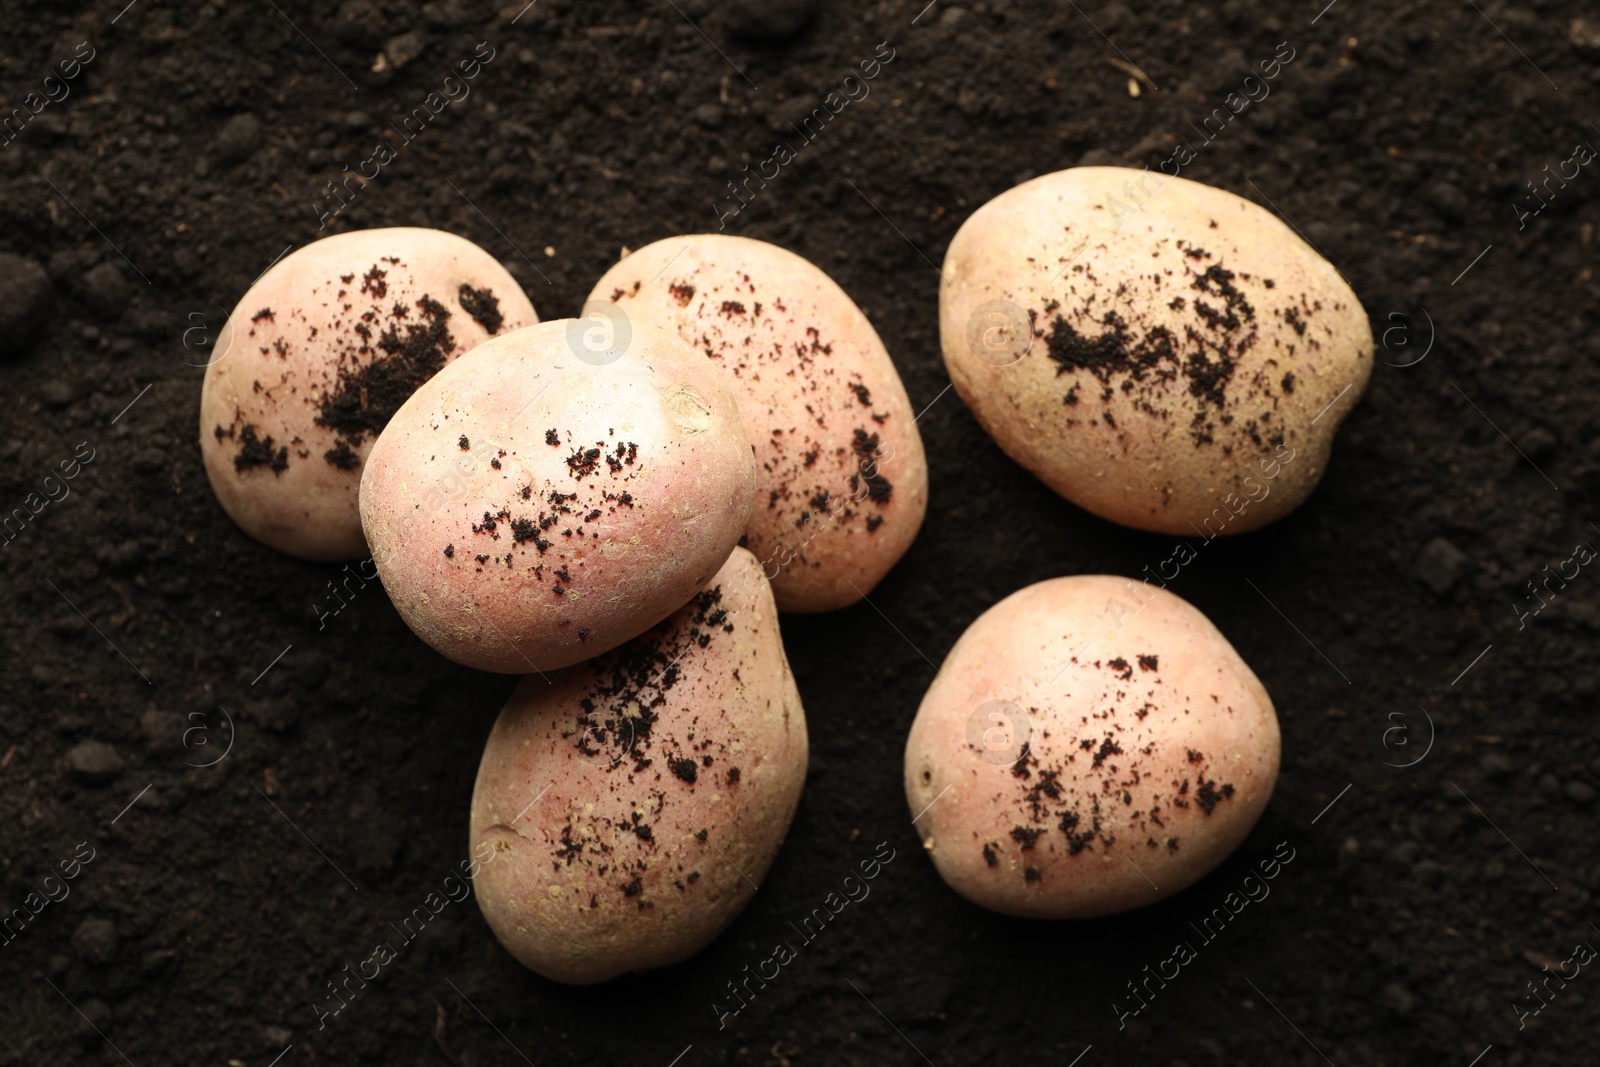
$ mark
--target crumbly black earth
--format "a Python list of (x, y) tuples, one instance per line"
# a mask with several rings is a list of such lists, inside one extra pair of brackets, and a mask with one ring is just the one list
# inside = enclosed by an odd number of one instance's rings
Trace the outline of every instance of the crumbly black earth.
[[(0, 247), (47, 266), (55, 297), (28, 347), (2, 364), (1, 470), (0, 906), (38, 908), (0, 949), (0, 1063), (122, 1062), (165, 1063), (292, 1063), (479, 1064), (565, 1062), (691, 1064), (911, 1064), (1020, 1060), (1098, 1064), (1324, 1063), (1447, 1064), (1586, 1063), (1600, 1016), (1589, 967), (1539, 1010), (1526, 984), (1595, 934), (1596, 671), (1600, 576), (1564, 563), (1600, 520), (1599, 303), (1594, 262), (1600, 174), (1561, 163), (1598, 136), (1600, 62), (1584, 5), (1334, 5), (1222, 4), (828, 3), (795, 41), (764, 45), (726, 31), (715, 4), (536, 3), (402, 3), (80, 6), (12, 3), (0, 105), (9, 116), (85, 38), (95, 58), (0, 151)], [(328, 226), (430, 225), (466, 235), (508, 264), (547, 318), (573, 314), (622, 247), (717, 227), (733, 179), (759, 172), (781, 138), (798, 149), (726, 228), (792, 248), (829, 272), (871, 316), (905, 379), (929, 455), (929, 515), (917, 544), (863, 606), (782, 623), (811, 728), (812, 768), (793, 830), (759, 894), (724, 936), (687, 964), (593, 989), (564, 989), (531, 975), (497, 946), (471, 900), (444, 904), (412, 942), (395, 932), (466, 857), (469, 801), (481, 746), (513, 680), (452, 666), (410, 634), (365, 569), (291, 561), (242, 535), (210, 494), (197, 443), (201, 369), (182, 331), (232, 305), (276, 255), (317, 238), (327, 184), (361, 172), (382, 137), (396, 152)], [(934, 669), (972, 617), (1017, 587), (1061, 574), (1158, 572), (1172, 540), (1113, 527), (1061, 501), (1002, 455), (950, 391), (938, 354), (936, 267), (961, 221), (1016, 181), (1083, 161), (1160, 165), (1181, 138), (1198, 152), (1183, 173), (1274, 207), (1341, 269), (1373, 318), (1380, 362), (1311, 500), (1274, 527), (1197, 547), (1169, 587), (1207, 612), (1266, 683), (1284, 723), (1284, 775), (1260, 826), (1220, 870), (1161, 905), (1096, 922), (1038, 924), (983, 913), (947, 890), (922, 854), (899, 777), (903, 739)], [(708, 1006), (886, 839), (898, 856), (721, 1031)], [(1191, 931), (1283, 840), (1297, 856), (1210, 944)], [(807, 144), (791, 130), (887, 39), (895, 57)], [(483, 40), (480, 74), (409, 143), (394, 129)], [(1121, 1031), (1111, 1005), (1187, 938), (1198, 953)], [(1196, 130), (1286, 40), (1296, 57), (1207, 144)], [(319, 1027), (316, 1004), (387, 940), (396, 956)], [(83, 841), (95, 854), (71, 882), (43, 882)], [(422, 53), (374, 72), (378, 51), (404, 34)], [(80, 441), (94, 458), (46, 498)], [(1159, 87), (1129, 94), (1129, 60)], [(481, 539), (456, 536), (457, 561)]]

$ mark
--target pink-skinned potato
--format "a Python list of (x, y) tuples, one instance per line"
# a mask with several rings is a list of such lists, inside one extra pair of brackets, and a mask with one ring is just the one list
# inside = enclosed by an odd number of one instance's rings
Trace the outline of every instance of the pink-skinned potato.
[(830, 277), (806, 259), (773, 244), (732, 235), (698, 234), (661, 240), (627, 255), (598, 281), (589, 299), (592, 304), (614, 304), (633, 320), (672, 331), (726, 374), (756, 454), (759, 481), (746, 541), (772, 582), (780, 611), (817, 612), (846, 607), (867, 595), (908, 550), (920, 528), (927, 505), (927, 466), (913, 409), (890, 355), (864, 313)]
[(1041, 582), (1010, 595), (980, 616), (957, 641), (919, 707), (905, 750), (904, 785), (926, 849), (947, 885), (979, 906), (1014, 916), (1057, 919), (1101, 916), (1144, 906), (1186, 888), (1222, 862), (1243, 841), (1262, 813), (1274, 788), (1280, 758), (1280, 732), (1269, 694), (1224, 637), (1194, 606), (1152, 584), (1108, 576), (1073, 576)]
[(1285, 516), (1308, 498), (1328, 467), (1337, 429), (1359, 400), (1373, 371), (1374, 334), (1360, 300), (1335, 268), (1274, 213), (1231, 192), (1149, 170), (1090, 166), (1043, 175), (1006, 191), (976, 210), (948, 245), (940, 292), (941, 345), (954, 388), (1001, 449), (1066, 499), (1110, 521), (1153, 532), (1210, 537), (1248, 532)]
[(640, 327), (591, 347), (590, 327), (578, 320), (557, 320), (502, 335), (454, 362), (417, 390), (396, 414), (368, 457), (359, 494), (362, 522), (379, 576), (401, 616), (428, 644), (455, 661), (484, 670), (522, 674), (556, 669), (593, 657), (638, 635), (679, 609), (719, 570), (739, 540), (752, 505), (756, 472), (733, 399), (717, 369), (669, 334)]
[(475, 854), (487, 845), (495, 851), (476, 881), (479, 906), (500, 942), (525, 966), (559, 983), (588, 984), (684, 960), (711, 942), (744, 908), (773, 862), (796, 810), (806, 771), (808, 746), (803, 708), (783, 650), (771, 589), (750, 552), (738, 548), (707, 588), (664, 623), (601, 658), (519, 684), (496, 723), (485, 748), (473, 795), (470, 836)]
[(380, 228), (333, 235), (297, 250), (276, 263), (247, 291), (220, 332), (202, 384), (200, 445), (209, 481), (222, 507), (247, 534), (285, 554), (316, 561), (354, 560), (367, 555), (358, 512), (358, 490), (364, 461), (379, 433), (414, 389), (446, 364), (490, 337), (539, 321), (518, 283), (486, 251), (456, 235), (423, 228)]

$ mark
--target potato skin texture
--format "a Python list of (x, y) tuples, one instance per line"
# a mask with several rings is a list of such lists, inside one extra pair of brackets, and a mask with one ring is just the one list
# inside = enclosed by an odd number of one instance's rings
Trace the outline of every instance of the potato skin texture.
[(1272, 522), (1298, 507), (1321, 480), (1338, 426), (1358, 401), (1371, 374), (1373, 345), (1370, 323), (1354, 293), (1328, 262), (1272, 213), (1230, 193), (1181, 178), (1116, 167), (1081, 167), (1035, 178), (986, 203), (964, 223), (948, 249), (940, 297), (941, 339), (946, 365), (956, 389), (1003, 450), (1066, 499), (1112, 521), (1148, 531), (1211, 536), (1244, 532)]
[(1095, 917), (1141, 907), (1180, 891), (1220, 864), (1247, 836), (1270, 800), (1280, 762), (1280, 732), (1271, 701), (1260, 682), (1206, 617), (1182, 599), (1151, 585), (1111, 576), (1074, 576), (1038, 583), (1011, 595), (980, 616), (956, 643), (922, 702), (907, 741), (904, 776), (907, 798), (932, 859), (947, 885), (978, 905), (1012, 916), (1055, 919)]
[(743, 909), (773, 862), (796, 810), (806, 772), (808, 745), (803, 708), (782, 647), (771, 590), (752, 554), (737, 548), (717, 576), (692, 602), (653, 630), (596, 660), (520, 683), (490, 734), (474, 789), (470, 836), (474, 854), (486, 844), (496, 851), (477, 879), (478, 904), (499, 940), (523, 965), (556, 982), (588, 984), (686, 959), (711, 942)]
[(295, 251), (269, 269), (244, 295), (220, 334), (201, 389), (200, 445), (208, 477), (221, 506), (248, 535), (286, 554), (314, 561), (352, 561), (368, 554), (356, 505), (362, 465), (376, 436), (410, 391), (443, 365), (494, 335), (538, 322), (537, 314), (516, 282), (485, 250), (453, 234), (422, 228), (383, 228), (336, 234)]
[(453, 660), (479, 669), (518, 674), (557, 669), (599, 654), (637, 636), (680, 608), (726, 561), (747, 522), (756, 473), (734, 402), (718, 372), (671, 335), (640, 327), (615, 361), (599, 365), (577, 358), (570, 344), (576, 320), (556, 320), (499, 337), (442, 370), (405, 402), (371, 452), (361, 484), (361, 518), (379, 575), (402, 617), (428, 643)]
[(628, 255), (597, 282), (589, 301), (614, 303), (633, 319), (671, 331), (722, 369), (735, 396), (759, 466), (756, 504), (746, 538), (771, 581), (780, 611), (819, 612), (846, 607), (868, 594), (913, 544), (927, 505), (927, 466), (914, 411), (890, 356), (865, 315), (836, 283), (811, 262), (776, 245), (732, 235), (695, 234), (661, 240)]

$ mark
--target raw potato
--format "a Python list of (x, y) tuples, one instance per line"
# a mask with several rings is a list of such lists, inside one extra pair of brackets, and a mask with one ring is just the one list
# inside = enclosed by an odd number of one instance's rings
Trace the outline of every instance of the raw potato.
[(704, 234), (664, 239), (628, 255), (598, 282), (589, 302), (616, 305), (632, 320), (672, 331), (722, 369), (736, 398), (759, 468), (756, 506), (747, 531), (748, 543), (771, 580), (780, 611), (817, 612), (845, 607), (868, 595), (914, 541), (927, 507), (927, 469), (914, 411), (889, 355), (866, 317), (842, 289), (812, 263), (774, 244), (733, 236)]
[(497, 851), (477, 879), (479, 905), (500, 942), (526, 966), (553, 980), (584, 985), (682, 960), (702, 949), (739, 914), (772, 864), (795, 812), (806, 772), (808, 745), (803, 709), (784, 654), (770, 588), (752, 554), (738, 548), (705, 591), (659, 627), (594, 661), (542, 678), (530, 675), (516, 690), (490, 734), (472, 801), (471, 842), (475, 855), (486, 843)]
[(945, 882), (973, 903), (1008, 915), (1037, 918), (1085, 918), (1134, 909), (1178, 892), (1211, 871), (1243, 841), (1269, 802), (1279, 766), (1280, 736), (1268, 693), (1220, 632), (1190, 604), (1150, 584), (1108, 576), (1075, 576), (1038, 583), (1007, 597), (979, 617), (958, 640), (922, 702), (907, 742), (904, 773), (907, 799), (926, 847)]
[(1300, 504), (1321, 479), (1338, 425), (1360, 398), (1372, 368), (1372, 330), (1358, 299), (1329, 263), (1273, 214), (1230, 193), (1180, 178), (1114, 167), (1083, 167), (1038, 177), (988, 202), (963, 224), (947, 251), (940, 303), (942, 347), (948, 371), (961, 396), (1002, 449), (1064, 497), (1106, 519), (1145, 530), (1207, 536), (1248, 531), (1282, 517)]
[(413, 390), (448, 362), (494, 335), (539, 321), (516, 281), (486, 251), (455, 235), (429, 229), (385, 228), (334, 235), (294, 252), (269, 269), (245, 294), (219, 336), (204, 381), (201, 403), (201, 448), (210, 483), (225, 511), (247, 534), (286, 554), (318, 561), (354, 560), (367, 555), (356, 504), (362, 465), (374, 439)]
[(471, 667), (508, 673), (548, 671), (590, 658), (640, 634), (684, 605), (724, 564), (744, 529), (753, 501), (755, 470), (734, 402), (717, 369), (670, 335), (641, 327), (597, 352), (582, 343), (586, 326), (578, 320), (557, 320), (495, 338), (439, 372), (403, 405), (369, 456), (359, 495), (362, 522), (379, 575), (402, 617), (420, 636), (448, 657)]

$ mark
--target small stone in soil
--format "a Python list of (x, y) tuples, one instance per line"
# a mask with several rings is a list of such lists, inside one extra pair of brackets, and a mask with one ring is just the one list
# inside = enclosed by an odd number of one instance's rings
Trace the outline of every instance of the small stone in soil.
[(126, 309), (131, 295), (122, 271), (114, 262), (106, 259), (83, 275), (82, 286), (84, 299), (96, 314), (107, 319), (115, 319)]
[(111, 919), (89, 918), (80, 923), (71, 938), (72, 948), (78, 959), (86, 963), (99, 966), (113, 962), (117, 956), (118, 940), (116, 928)]
[(67, 758), (68, 765), (73, 772), (89, 782), (104, 783), (115, 779), (123, 770), (123, 761), (114, 747), (103, 742), (90, 740), (82, 742), (69, 751)]
[(1416, 569), (1418, 577), (1438, 595), (1444, 595), (1455, 585), (1468, 558), (1463, 552), (1445, 538), (1437, 537), (1428, 543), (1417, 556)]
[(26, 345), (49, 311), (52, 294), (50, 279), (43, 267), (35, 260), (10, 253), (0, 253), (0, 355), (16, 355), (26, 350)]

